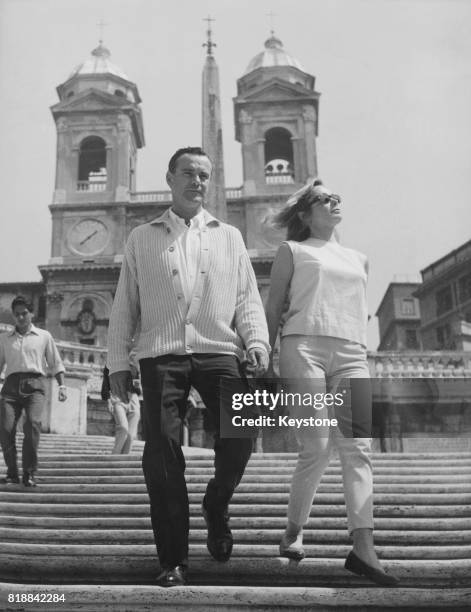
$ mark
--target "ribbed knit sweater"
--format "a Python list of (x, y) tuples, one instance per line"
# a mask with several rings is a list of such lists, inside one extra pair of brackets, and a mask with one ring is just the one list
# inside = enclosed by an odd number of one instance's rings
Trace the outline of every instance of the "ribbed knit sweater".
[(201, 254), (199, 271), (189, 308), (186, 306), (175, 246), (176, 235), (167, 212), (152, 222), (137, 227), (131, 232), (126, 246), (122, 268), (110, 318), (108, 342), (108, 366), (111, 373), (129, 369), (129, 352), (135, 335), (137, 359), (170, 354), (213, 353), (235, 354), (242, 359), (243, 351), (257, 346), (269, 349), (266, 320), (253, 269), (240, 232), (234, 227), (219, 221), (205, 211), (206, 226), (201, 230)]

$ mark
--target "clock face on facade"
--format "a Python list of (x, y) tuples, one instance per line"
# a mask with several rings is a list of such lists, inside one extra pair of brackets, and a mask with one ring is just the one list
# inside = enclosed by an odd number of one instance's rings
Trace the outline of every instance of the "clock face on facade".
[(104, 250), (108, 242), (109, 237), (109, 233), (108, 229), (104, 223), (96, 219), (89, 218), (80, 220), (69, 230), (68, 237), (68, 245), (71, 251), (80, 255), (94, 255), (99, 253)]

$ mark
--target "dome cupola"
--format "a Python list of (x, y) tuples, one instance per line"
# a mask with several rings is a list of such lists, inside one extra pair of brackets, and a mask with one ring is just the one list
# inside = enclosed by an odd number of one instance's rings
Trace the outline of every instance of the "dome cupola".
[(108, 48), (100, 41), (97, 47), (91, 51), (90, 55), (85, 61), (81, 63), (74, 69), (65, 82), (58, 86), (57, 91), (61, 100), (69, 99), (78, 94), (91, 88), (109, 93), (121, 97), (131, 103), (139, 103), (141, 100), (136, 86), (129, 78), (124, 71), (110, 60), (111, 54)]
[(71, 78), (77, 75), (99, 75), (110, 74), (129, 81), (128, 77), (120, 68), (110, 61), (111, 52), (100, 41), (99, 45), (91, 53), (91, 57), (87, 58), (84, 62), (78, 65), (68, 78)]
[(284, 49), (282, 41), (272, 33), (271, 36), (264, 42), (264, 50), (256, 55), (250, 62), (244, 74), (247, 74), (259, 68), (266, 68), (280, 66), (289, 66), (297, 68), (302, 71), (304, 71), (304, 69), (299, 61), (291, 55)]

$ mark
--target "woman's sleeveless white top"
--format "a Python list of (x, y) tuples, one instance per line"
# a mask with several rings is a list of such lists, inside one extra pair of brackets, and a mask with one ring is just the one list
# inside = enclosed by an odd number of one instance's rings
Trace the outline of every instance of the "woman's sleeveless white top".
[(343, 338), (359, 343), (366, 347), (367, 342), (366, 331), (368, 319), (366, 292), (367, 277), (366, 264), (366, 256), (352, 249), (341, 246), (338, 242), (310, 238), (304, 242), (286, 241), (292, 252), (294, 269), (289, 291), (289, 308), (283, 319), (282, 336), (296, 334), (329, 336)]

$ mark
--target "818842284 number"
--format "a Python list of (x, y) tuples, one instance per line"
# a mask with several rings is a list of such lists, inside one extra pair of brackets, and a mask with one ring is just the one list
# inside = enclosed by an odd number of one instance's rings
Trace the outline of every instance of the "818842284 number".
[(64, 593), (8, 593), (8, 603), (61, 603), (66, 601)]

